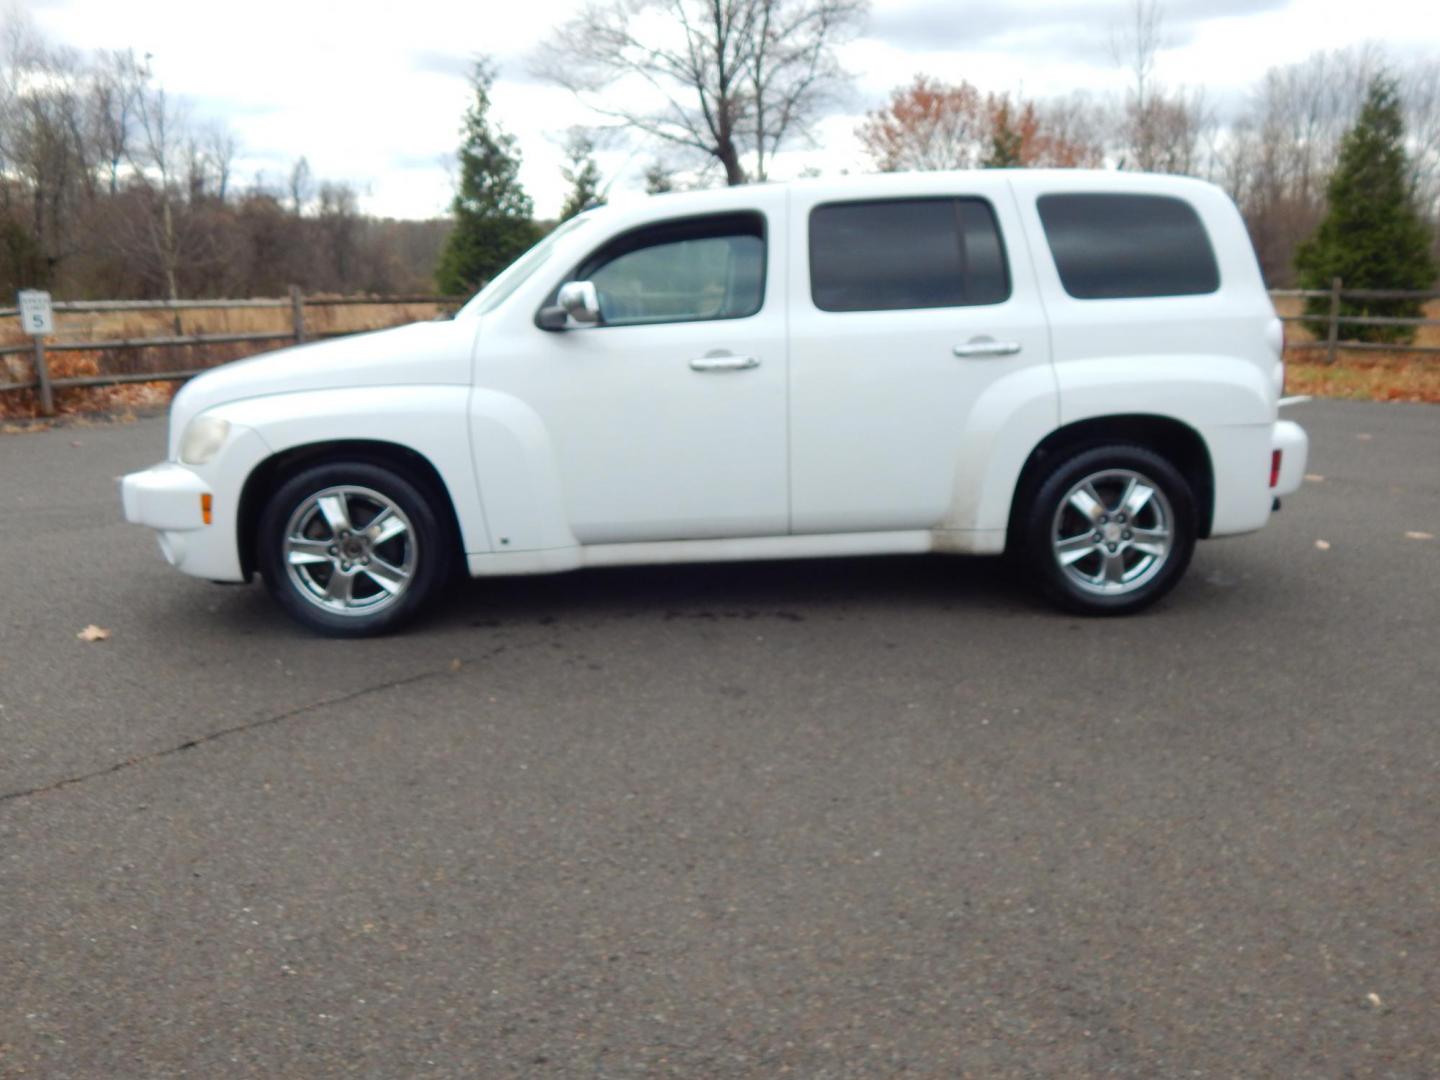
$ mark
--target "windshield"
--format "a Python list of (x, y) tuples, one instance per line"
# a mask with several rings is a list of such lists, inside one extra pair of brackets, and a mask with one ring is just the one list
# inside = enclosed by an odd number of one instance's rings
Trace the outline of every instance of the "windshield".
[(583, 214), (560, 225), (488, 283), (457, 313), (457, 318), (481, 316), (493, 311), (527, 280), (548, 260), (560, 238), (586, 224), (590, 219)]

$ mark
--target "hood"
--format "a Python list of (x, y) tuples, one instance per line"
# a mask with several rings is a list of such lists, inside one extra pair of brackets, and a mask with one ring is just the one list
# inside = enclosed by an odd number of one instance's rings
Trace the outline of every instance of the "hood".
[(223, 365), (195, 377), (181, 388), (171, 406), (171, 450), (191, 417), (217, 405), (251, 398), (291, 392), (393, 385), (469, 385), (471, 349), (477, 325), (471, 320), (424, 322), (282, 349)]

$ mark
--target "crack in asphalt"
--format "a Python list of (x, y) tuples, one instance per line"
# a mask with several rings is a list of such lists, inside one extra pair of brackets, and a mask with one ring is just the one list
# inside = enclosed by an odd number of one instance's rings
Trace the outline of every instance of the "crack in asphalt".
[(39, 786), (0, 794), (0, 803), (48, 793), (171, 756), (226, 737), (273, 725), (304, 714), (429, 679), (451, 674), (453, 669), (436, 669), (415, 674), (305, 705), (205, 734), (164, 749), (130, 758), (106, 767)]

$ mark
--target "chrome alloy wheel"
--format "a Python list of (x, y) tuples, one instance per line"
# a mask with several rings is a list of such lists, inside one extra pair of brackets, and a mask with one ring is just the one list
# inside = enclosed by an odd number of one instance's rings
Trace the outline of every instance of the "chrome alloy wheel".
[(395, 501), (368, 487), (346, 485), (327, 488), (303, 500), (290, 517), (284, 532), (282, 556), (286, 571), (297, 593), (319, 609), (346, 616), (369, 615), (396, 604), (413, 580), (418, 552), (412, 523)]
[(1061, 571), (1076, 587), (1093, 594), (1115, 596), (1136, 591), (1157, 576), (1171, 555), (1175, 514), (1160, 486), (1140, 472), (1128, 469), (1107, 469), (1085, 477), (1071, 487), (1056, 509), (1051, 528), (1051, 551)]

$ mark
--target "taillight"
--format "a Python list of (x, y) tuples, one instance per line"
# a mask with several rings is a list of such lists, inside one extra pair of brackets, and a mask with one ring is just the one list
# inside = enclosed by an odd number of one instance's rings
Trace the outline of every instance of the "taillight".
[(1272, 450), (1272, 456), (1269, 487), (1273, 488), (1277, 486), (1280, 477), (1283, 451), (1279, 449)]

